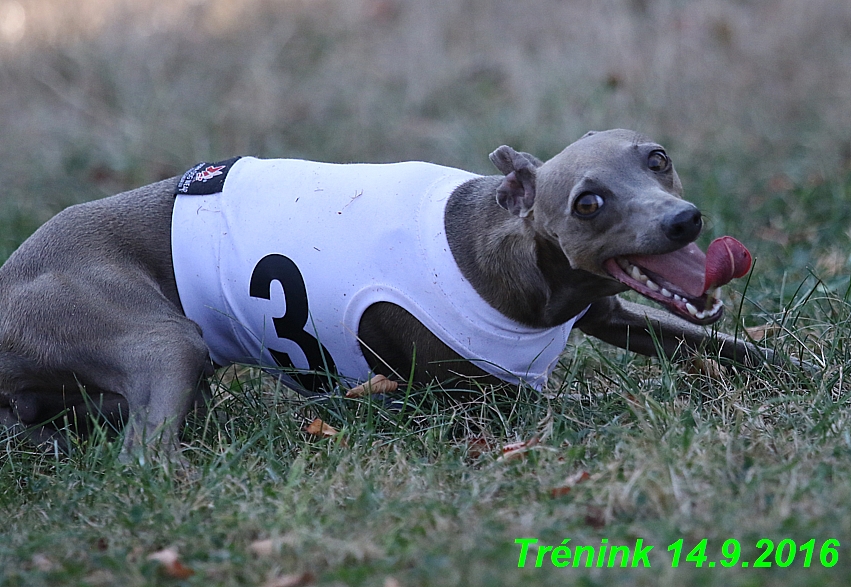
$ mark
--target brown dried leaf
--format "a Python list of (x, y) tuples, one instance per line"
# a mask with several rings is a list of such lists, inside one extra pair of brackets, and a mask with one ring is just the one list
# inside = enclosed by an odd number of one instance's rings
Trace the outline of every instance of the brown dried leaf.
[(398, 388), (398, 383), (388, 379), (383, 375), (378, 374), (365, 383), (357, 386), (347, 391), (346, 398), (352, 398), (361, 397), (374, 394), (385, 394), (395, 392)]
[(756, 341), (760, 341), (771, 335), (775, 334), (780, 331), (780, 326), (775, 324), (767, 324), (763, 325), (744, 328), (751, 338)]
[(184, 565), (179, 559), (178, 551), (174, 548), (167, 548), (151, 554), (147, 556), (148, 560), (159, 562), (162, 572), (167, 576), (178, 579), (186, 579), (193, 575), (194, 571), (190, 568)]
[(48, 557), (41, 553), (37, 553), (33, 555), (31, 560), (34, 567), (40, 571), (45, 572), (49, 572), (57, 569), (57, 565)]
[(820, 276), (825, 277), (832, 277), (845, 271), (849, 258), (848, 253), (841, 249), (835, 248), (818, 257), (817, 262), (817, 267), (820, 271)]
[(600, 507), (593, 505), (589, 505), (587, 509), (584, 521), (587, 525), (599, 530), (606, 525), (606, 518), (605, 511)]
[(127, 555), (127, 561), (134, 563), (138, 563), (142, 558), (144, 554), (144, 547), (140, 545), (135, 545)]
[(467, 448), (467, 454), (469, 458), (476, 459), (485, 454), (492, 452), (495, 447), (492, 441), (485, 437), (481, 436), (475, 436), (470, 438), (466, 439), (465, 443)]
[(704, 375), (713, 379), (720, 379), (724, 374), (724, 370), (720, 362), (712, 359), (695, 356), (690, 359), (688, 373), (695, 375)]
[(510, 443), (503, 446), (502, 450), (503, 454), (496, 460), (503, 462), (520, 458), (524, 458), (525, 454), (533, 447), (537, 445), (539, 441), (539, 436), (536, 435), (525, 441)]
[(315, 582), (315, 577), (313, 573), (309, 572), (302, 572), (304, 573), (290, 574), (273, 578), (263, 584), (263, 587), (304, 587)]
[(783, 247), (787, 246), (790, 242), (790, 238), (787, 232), (770, 227), (766, 227), (759, 230), (757, 234), (761, 239), (778, 244)]
[(550, 490), (550, 495), (553, 497), (559, 497), (565, 495), (571, 491), (574, 486), (590, 478), (590, 474), (583, 470), (575, 473), (567, 477), (562, 483)]
[(794, 183), (786, 174), (777, 174), (770, 178), (768, 183), (769, 189), (776, 192), (789, 191), (794, 188)]
[(290, 547), (294, 546), (299, 543), (296, 536), (292, 534), (285, 534), (285, 535), (264, 539), (259, 539), (252, 542), (248, 547), (249, 551), (260, 557), (266, 557), (275, 555), (281, 552), (282, 548), (289, 546)]
[(249, 545), (249, 550), (257, 556), (264, 557), (272, 556), (278, 552), (280, 548), (280, 540), (265, 539), (263, 540), (256, 540)]
[(319, 418), (315, 418), (304, 430), (309, 434), (322, 437), (334, 437), (339, 431), (324, 422)]
[(118, 584), (116, 578), (112, 572), (102, 569), (98, 569), (84, 577), (83, 582), (88, 587), (110, 587)]

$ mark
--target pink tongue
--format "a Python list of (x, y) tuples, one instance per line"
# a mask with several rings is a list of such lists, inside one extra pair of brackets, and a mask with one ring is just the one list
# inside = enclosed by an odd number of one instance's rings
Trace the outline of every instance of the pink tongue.
[(745, 276), (750, 269), (752, 261), (750, 253), (743, 244), (732, 237), (725, 236), (714, 240), (708, 247), (706, 255), (706, 270), (704, 290), (726, 284), (733, 279)]
[(630, 262), (659, 276), (676, 286), (690, 297), (699, 297), (705, 292), (704, 281), (706, 262), (706, 256), (694, 243), (690, 244), (674, 252), (660, 255), (634, 255), (626, 257)]
[(626, 257), (630, 262), (657, 275), (678, 288), (691, 297), (701, 297), (709, 288), (723, 285), (735, 278), (745, 275), (750, 268), (751, 256), (747, 249), (737, 240), (728, 236), (715, 239), (709, 246), (706, 255), (693, 243), (671, 253), (660, 255), (635, 255)]

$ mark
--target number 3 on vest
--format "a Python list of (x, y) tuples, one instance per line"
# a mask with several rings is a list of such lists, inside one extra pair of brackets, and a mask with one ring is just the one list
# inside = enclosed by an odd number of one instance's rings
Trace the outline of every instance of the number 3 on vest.
[[(279, 254), (271, 254), (262, 258), (253, 270), (250, 281), (249, 292), (251, 297), (271, 300), (271, 285), (274, 280), (280, 282), (284, 293), (286, 308), (284, 316), (272, 318), (277, 338), (290, 340), (298, 345), (307, 359), (310, 370), (325, 373), (334, 373), (335, 364), (329, 352), (314, 336), (304, 330), (309, 319), (308, 299), (303, 276), (294, 262), (287, 257)], [(269, 349), (274, 359), (281, 367), (294, 368), (292, 361), (286, 353)]]

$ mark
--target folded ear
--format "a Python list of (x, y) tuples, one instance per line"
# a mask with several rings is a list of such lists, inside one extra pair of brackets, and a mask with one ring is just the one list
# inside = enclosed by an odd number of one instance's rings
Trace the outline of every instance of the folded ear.
[(536, 168), (542, 164), (540, 160), (528, 153), (518, 152), (510, 147), (503, 145), (490, 154), (490, 160), (505, 176), (497, 190), (496, 199), (498, 204), (512, 214), (524, 218), (529, 215), (534, 204), (536, 184)]

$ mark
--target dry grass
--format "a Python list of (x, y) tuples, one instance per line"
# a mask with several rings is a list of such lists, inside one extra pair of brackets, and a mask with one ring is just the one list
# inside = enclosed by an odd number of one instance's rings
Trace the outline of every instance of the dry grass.
[(729, 0), (606, 0), (598, 2), (531, 1), (295, 0), (133, 0), (0, 0), (0, 129), (0, 170), (5, 184), (54, 187), (68, 174), (108, 192), (182, 170), (197, 160), (249, 153), (271, 156), (306, 156), (340, 161), (422, 159), (487, 171), (486, 153), (505, 141), (547, 157), (590, 128), (623, 127), (640, 129), (673, 147), (679, 161), (705, 169), (721, 159), (729, 166), (724, 188), (771, 175), (789, 174), (795, 181), (812, 173), (831, 173), (851, 161), (851, 6), (844, 0), (758, 0), (746, 3)]
[[(845, 374), (849, 363), (851, 214), (851, 5), (845, 0), (606, 0), (582, 3), (568, 0), (472, 0), (420, 2), (413, 0), (0, 0), (0, 259), (57, 208), (180, 172), (195, 162), (242, 154), (302, 156), (335, 161), (422, 159), (488, 172), (487, 152), (504, 142), (546, 157), (590, 128), (622, 126), (639, 129), (670, 146), (688, 192), (708, 216), (707, 238), (728, 232), (746, 241), (758, 260), (747, 291), (735, 293), (723, 330), (767, 323), (766, 343), (825, 365), (817, 376), (768, 368), (706, 376), (667, 362), (636, 358), (577, 336), (557, 375), (562, 389), (543, 398), (509, 389), (488, 389), (468, 405), (448, 405), (439, 390), (417, 390), (414, 407), (397, 413), (358, 399), (316, 406), (292, 401), (249, 369), (224, 378), (217, 397), (224, 420), (188, 432), (188, 473), (157, 462), (125, 466), (116, 459), (119, 444), (96, 438), (67, 458), (36, 452), (0, 434), (0, 585), (172, 585), (148, 555), (173, 549), (193, 574), (180, 585), (276, 585), (293, 576), (332, 586), (449, 585), (848, 585), (851, 536), (851, 391)], [(837, 567), (749, 569), (671, 569), (665, 546), (682, 537), (691, 545), (708, 537), (713, 558), (725, 539), (738, 538), (751, 561), (757, 539), (839, 539), (843, 545)], [(571, 536), (575, 544), (626, 543), (640, 537), (657, 546), (654, 569), (517, 569), (516, 537), (536, 536), (549, 545)], [(301, 428), (318, 414), (342, 434), (329, 439), (311, 438)], [(500, 459), (502, 444), (538, 439), (522, 459)]]

